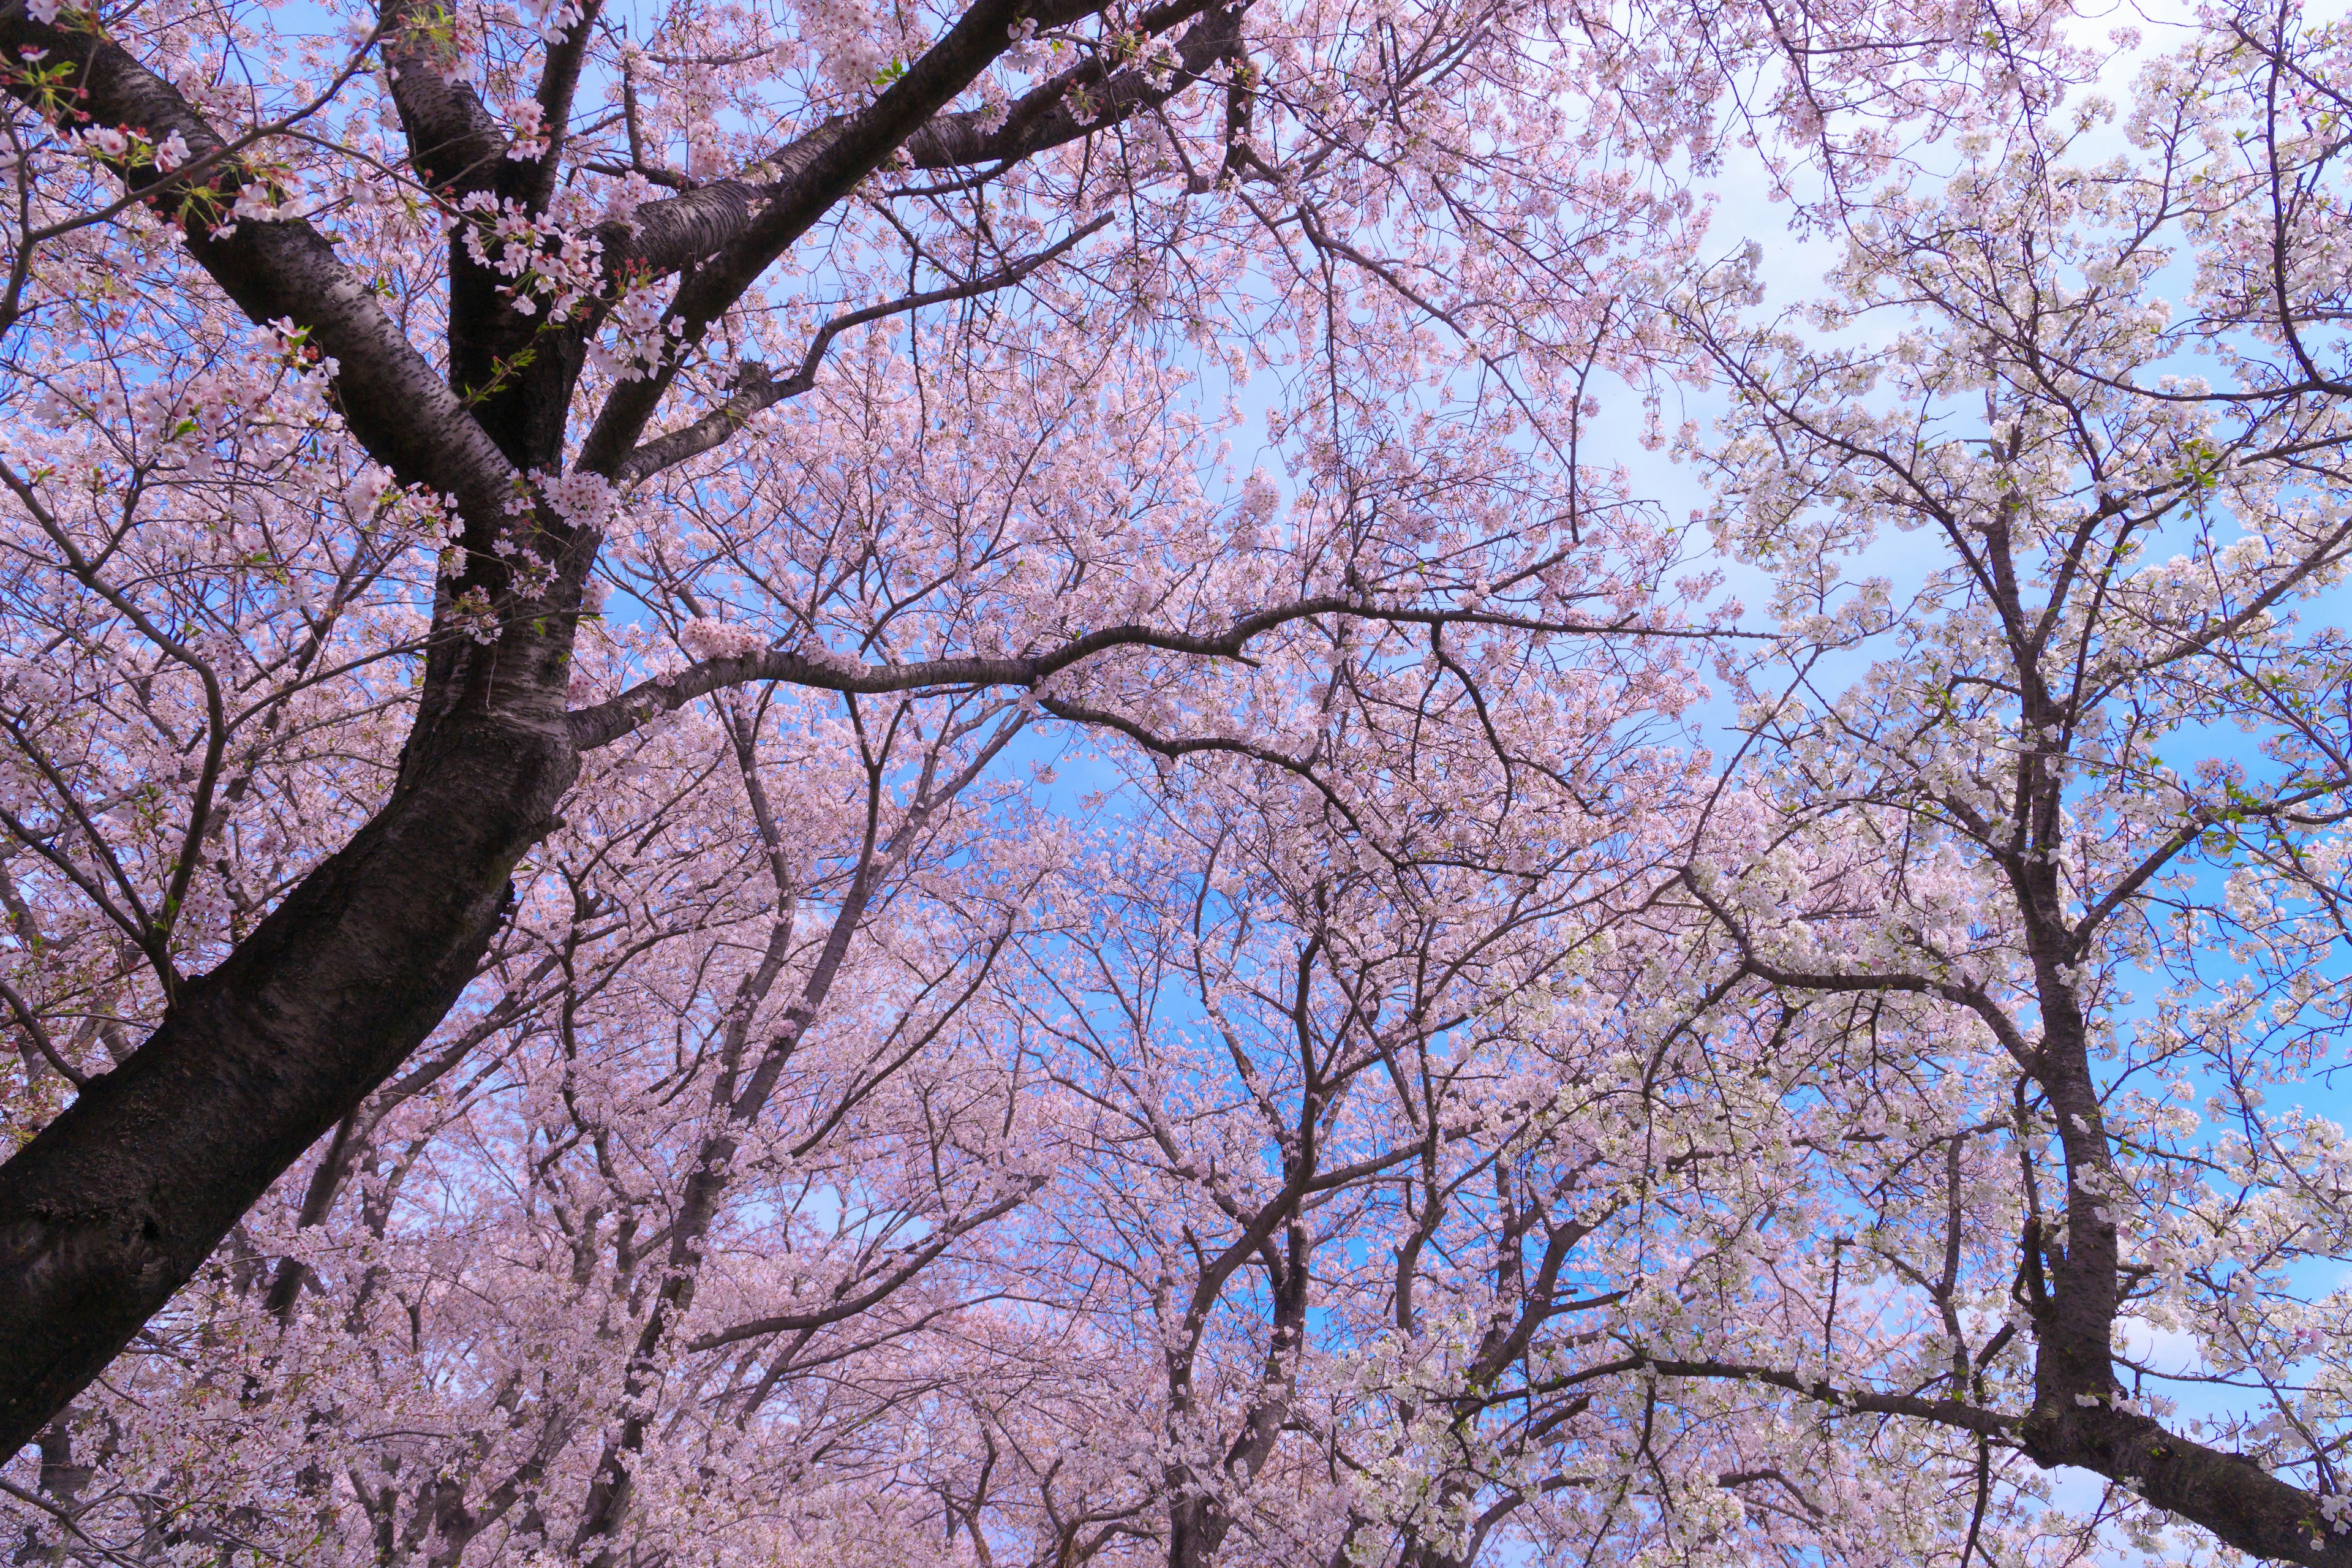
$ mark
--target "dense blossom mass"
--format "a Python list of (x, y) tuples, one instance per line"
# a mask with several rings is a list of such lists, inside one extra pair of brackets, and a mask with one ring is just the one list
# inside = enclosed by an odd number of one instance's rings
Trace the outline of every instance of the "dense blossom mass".
[(2352, 1025), (2352, 647), (2338, 626), (2352, 536), (2352, 27), (2284, 0), (2222, 0), (2145, 22), (2054, 0), (307, 0), (0, 1), (0, 1552), (16, 1563), (858, 1568), (1495, 1568), (1520, 1564), (2352, 1563), (2352, 1143), (2333, 1119)]

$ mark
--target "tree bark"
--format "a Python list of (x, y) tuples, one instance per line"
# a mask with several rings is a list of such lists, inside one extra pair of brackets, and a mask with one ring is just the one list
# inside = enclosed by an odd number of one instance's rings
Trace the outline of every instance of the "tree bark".
[(559, 731), (478, 718), (446, 722), (406, 784), (348, 845), (312, 873), (219, 968), (188, 984), (159, 1029), (121, 1068), (101, 1077), (0, 1170), (0, 1454), (23, 1447), (198, 1269), (223, 1235), (298, 1156), (358, 1105), (436, 1026), (472, 974), (510, 899), (509, 870), (545, 830), (577, 771), (577, 754)]

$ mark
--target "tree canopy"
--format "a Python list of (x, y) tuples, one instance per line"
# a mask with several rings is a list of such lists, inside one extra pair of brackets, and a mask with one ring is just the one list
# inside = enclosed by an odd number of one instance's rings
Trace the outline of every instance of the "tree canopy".
[(972, 0), (501, 1), (0, 0), (0, 1516), (22, 1563), (1218, 1568), (2283, 1562), (2352, 1566), (2352, 1143), (2331, 1118), (2352, 1008), (2352, 663), (2339, 594), (2352, 540), (2352, 28), (2285, 0), (2224, 0), (2140, 26), (2060, 0)]

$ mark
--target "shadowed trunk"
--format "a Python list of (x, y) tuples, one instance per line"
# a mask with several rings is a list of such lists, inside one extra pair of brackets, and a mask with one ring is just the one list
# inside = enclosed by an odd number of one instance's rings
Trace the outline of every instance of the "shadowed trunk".
[(429, 754), (411, 760), (410, 778), (349, 845), (316, 869), (217, 970), (189, 983), (158, 1030), (122, 1067), (92, 1081), (83, 1095), (0, 1169), (0, 1455), (28, 1443), (58, 1407), (91, 1380), (202, 1264), (222, 1237), (304, 1149), (339, 1122), (433, 1030), (472, 974), (509, 900), (509, 871), (551, 824), (578, 763), (567, 739), (518, 724), (475, 719), (444, 724)]

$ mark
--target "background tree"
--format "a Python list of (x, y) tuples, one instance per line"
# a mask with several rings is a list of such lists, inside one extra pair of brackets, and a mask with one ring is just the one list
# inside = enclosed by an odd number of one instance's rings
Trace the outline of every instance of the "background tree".
[[(2231, 6), (2206, 15), (2195, 40), (2146, 69), (2116, 147), (2096, 103), (2032, 115), (1943, 178), (1888, 188), (1844, 215), (1847, 258), (1809, 326), (1884, 332), (1853, 349), (1732, 326), (1751, 287), (1742, 263), (1715, 273), (1694, 319), (1735, 402), (1725, 444), (1712, 448), (1725, 545), (1771, 573), (1794, 672), (1745, 711), (1746, 762), (1710, 813), (1683, 889), (1722, 943), (1711, 983), (1728, 1018), (1759, 1016), (1820, 1068), (1767, 1139), (1853, 1227), (1807, 1268), (1775, 1275), (1762, 1322), (1801, 1358), (1737, 1335), (1706, 1354), (1659, 1356), (1660, 1371), (1775, 1380), (1842, 1411), (1890, 1411), (1950, 1428), (1984, 1498), (2011, 1457), (2100, 1474), (2134, 1531), (2185, 1519), (2253, 1556), (2319, 1564), (2352, 1560), (2340, 1471), (2339, 1299), (2317, 1261), (2341, 1256), (2337, 1132), (2309, 1108), (2342, 1026), (2341, 827), (2351, 778), (2343, 640), (2331, 612), (2347, 547), (2341, 246), (2344, 39), (2288, 6)], [(1917, 584), (1851, 581), (1853, 559), (1891, 527), (1928, 557)], [(2158, 1334), (2183, 1334), (2200, 1363), (2187, 1371), (2150, 1357)], [(2177, 1412), (2199, 1384), (2235, 1391), (2221, 1411)], [(1839, 1289), (1869, 1291), (1866, 1324), (1838, 1312)]]

